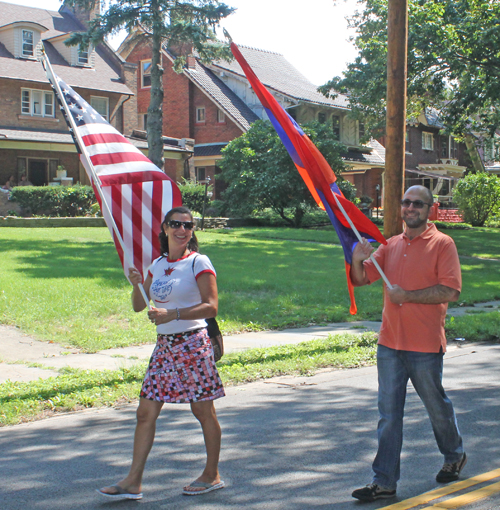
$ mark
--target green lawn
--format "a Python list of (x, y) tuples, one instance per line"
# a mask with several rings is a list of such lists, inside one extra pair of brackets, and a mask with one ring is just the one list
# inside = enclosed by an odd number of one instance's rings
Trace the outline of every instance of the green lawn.
[[(78, 346), (90, 352), (106, 348), (151, 342), (154, 338), (154, 330), (143, 312), (135, 315), (130, 306), (130, 287), (124, 276), (107, 228), (59, 228), (49, 229), (1, 228), (0, 233), (1, 258), (0, 263), (0, 323), (18, 326), (25, 333), (67, 345)], [(234, 331), (271, 329), (359, 319), (380, 319), (382, 303), (381, 282), (355, 290), (359, 313), (350, 317), (342, 250), (332, 229), (243, 228), (239, 229), (197, 232), (202, 252), (209, 255), (218, 273), (220, 325), (226, 334)], [(466, 231), (450, 230), (446, 232), (455, 238), (461, 255), (464, 285), (461, 302), (469, 303), (500, 298), (499, 260), (500, 237), (498, 229), (479, 229)], [(478, 259), (476, 255), (493, 260)]]

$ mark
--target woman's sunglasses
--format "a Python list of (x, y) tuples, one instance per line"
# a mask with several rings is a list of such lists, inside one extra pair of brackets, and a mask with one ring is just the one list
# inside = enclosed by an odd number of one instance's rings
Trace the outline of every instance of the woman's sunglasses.
[(174, 229), (179, 229), (182, 225), (187, 230), (192, 230), (194, 227), (194, 223), (193, 221), (189, 221), (185, 222), (176, 220), (170, 220), (168, 223), (169, 226)]

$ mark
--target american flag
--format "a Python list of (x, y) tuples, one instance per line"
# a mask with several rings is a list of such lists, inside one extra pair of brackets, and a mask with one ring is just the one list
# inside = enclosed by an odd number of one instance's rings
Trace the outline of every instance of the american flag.
[(181, 193), (175, 182), (149, 160), (145, 155), (114, 128), (78, 94), (53, 72), (47, 57), (43, 57), (42, 63), (74, 140), (82, 163), (93, 186), (104, 218), (114, 240), (126, 276), (128, 276), (128, 268), (132, 265), (144, 275), (151, 262), (160, 255), (158, 236), (164, 216), (172, 208), (182, 205)]

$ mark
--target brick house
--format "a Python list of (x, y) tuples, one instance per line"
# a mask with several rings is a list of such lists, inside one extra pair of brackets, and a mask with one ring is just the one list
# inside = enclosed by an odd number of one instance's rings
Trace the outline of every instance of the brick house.
[[(467, 168), (472, 166), (465, 142), (459, 142), (452, 136), (444, 133), (445, 127), (439, 117), (439, 112), (434, 109), (428, 109), (417, 118), (408, 120), (406, 128), (405, 166), (404, 186), (405, 190), (412, 185), (423, 185), (430, 189), (433, 194), (439, 196), (438, 200), (443, 208), (451, 205), (453, 188), (458, 180), (463, 176)], [(378, 140), (385, 145), (385, 137)]]
[[(57, 12), (0, 2), (0, 89), (3, 95), (0, 104), (0, 152), (2, 163), (0, 167), (0, 181), (3, 185), (12, 174), (17, 183), (24, 173), (34, 185), (60, 184), (62, 174), (57, 172), (58, 165), (66, 170), (65, 183), (89, 183), (72, 139), (41, 64), (37, 60), (37, 55), (43, 45), (56, 73), (119, 131), (130, 136), (130, 141), (147, 153), (147, 144), (137, 129), (137, 107), (135, 93), (136, 66), (126, 62), (106, 43), (85, 51), (77, 47), (67, 47), (64, 42), (72, 32), (85, 30), (86, 23), (100, 10), (99, 1), (94, 11), (71, 10), (63, 5)], [(171, 140), (171, 147), (166, 147), (166, 157), (172, 157), (183, 168), (183, 160), (192, 155), (192, 149), (177, 140)]]
[[(248, 83), (238, 62), (217, 61), (207, 65), (202, 64), (196, 56), (189, 55), (182, 74), (174, 73), (172, 66), (178, 51), (164, 47), (162, 56), (164, 96), (163, 111), (163, 132), (167, 132), (176, 137), (194, 139), (194, 157), (185, 170), (185, 177), (200, 180), (210, 177), (212, 183), (217, 170), (217, 161), (221, 159), (221, 151), (229, 142), (245, 133), (256, 120), (267, 118), (264, 110)], [(347, 97), (341, 94), (335, 99), (326, 98), (280, 54), (242, 46), (240, 50), (258, 76), (282, 106), (300, 123), (316, 120), (329, 123), (339, 139), (348, 149), (345, 159), (352, 169), (344, 175), (347, 179), (354, 180), (354, 176), (368, 173), (370, 177), (364, 180), (361, 194), (367, 193), (379, 183), (384, 164), (384, 148), (376, 141), (364, 146), (358, 141), (362, 135), (362, 125), (348, 115), (350, 110)], [(139, 123), (145, 130), (150, 94), (150, 81), (151, 49), (146, 39), (130, 34), (117, 51), (125, 60), (138, 66), (137, 79), (137, 100)], [(215, 197), (218, 197), (224, 183), (216, 181)]]

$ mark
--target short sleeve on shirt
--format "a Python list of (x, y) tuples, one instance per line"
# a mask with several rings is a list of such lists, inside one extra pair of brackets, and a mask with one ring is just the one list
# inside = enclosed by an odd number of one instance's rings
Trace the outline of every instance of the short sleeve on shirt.
[(216, 277), (216, 273), (214, 268), (209, 258), (205, 255), (200, 254), (196, 256), (194, 263), (193, 271), (196, 279), (197, 279), (203, 274), (207, 273), (212, 274)]
[(158, 261), (165, 257), (161, 256), (160, 256), (151, 263), (147, 270), (147, 275), (149, 275), (152, 279), (153, 275), (153, 270), (154, 266), (158, 263)]
[(462, 282), (461, 279), (461, 271), (459, 258), (456, 246), (452, 238), (443, 238), (441, 246), (440, 255), (438, 259), (438, 278), (439, 284), (456, 290), (461, 291)]

